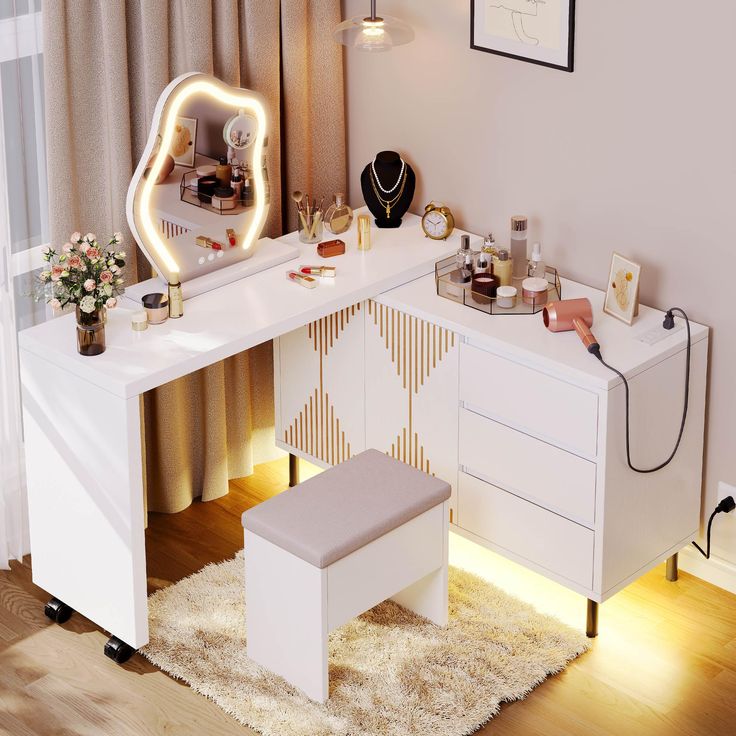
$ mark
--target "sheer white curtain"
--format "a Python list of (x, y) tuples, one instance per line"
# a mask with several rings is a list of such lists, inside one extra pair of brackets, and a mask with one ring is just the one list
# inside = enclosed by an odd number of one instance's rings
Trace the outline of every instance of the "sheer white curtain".
[(29, 552), (17, 346), (17, 330), (46, 319), (46, 308), (33, 300), (33, 284), (43, 245), (48, 242), (48, 200), (47, 196), (44, 128), (41, 0), (0, 0), (0, 509), (0, 569), (7, 569), (11, 559), (20, 559)]

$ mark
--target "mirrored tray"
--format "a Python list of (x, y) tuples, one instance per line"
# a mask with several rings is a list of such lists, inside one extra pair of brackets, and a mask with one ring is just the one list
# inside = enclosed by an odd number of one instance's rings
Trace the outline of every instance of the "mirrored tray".
[[(454, 255), (437, 262), (435, 266), (436, 293), (440, 296), (490, 315), (533, 315), (543, 310), (547, 303), (562, 299), (562, 290), (558, 271), (554, 268), (547, 266), (545, 276), (548, 282), (548, 287), (546, 295), (525, 302), (519, 288), (514, 307), (501, 307), (495, 297), (490, 297), (472, 290), (470, 284), (463, 284), (452, 280), (451, 274), (457, 271), (456, 257)], [(478, 252), (473, 250), (474, 261)]]

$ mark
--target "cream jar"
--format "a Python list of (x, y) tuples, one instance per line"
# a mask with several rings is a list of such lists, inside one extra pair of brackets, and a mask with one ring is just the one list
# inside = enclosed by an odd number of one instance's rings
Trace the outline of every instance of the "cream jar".
[(148, 323), (153, 325), (162, 323), (168, 319), (169, 313), (169, 303), (168, 296), (163, 293), (151, 293), (142, 297), (142, 303), (148, 319)]
[(198, 177), (204, 177), (215, 176), (216, 171), (216, 167), (213, 165), (202, 165), (197, 167), (196, 171)]
[(234, 209), (236, 205), (236, 197), (233, 189), (229, 186), (225, 187), (215, 187), (213, 196), (212, 197), (212, 206), (220, 211)]
[(517, 290), (515, 287), (507, 285), (503, 285), (498, 287), (496, 294), (496, 306), (503, 309), (508, 309), (512, 308), (516, 305), (517, 295)]
[(525, 278), (522, 284), (522, 293), (524, 303), (534, 306), (540, 306), (546, 304), (549, 284), (546, 279), (538, 277)]

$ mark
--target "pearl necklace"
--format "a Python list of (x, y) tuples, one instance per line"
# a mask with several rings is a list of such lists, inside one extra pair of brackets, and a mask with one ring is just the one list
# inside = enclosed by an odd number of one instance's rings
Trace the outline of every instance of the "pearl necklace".
[(376, 158), (371, 163), (371, 167), (374, 179), (382, 193), (389, 195), (394, 192), (401, 182), (404, 174), (406, 163), (401, 159), (401, 170), (398, 178), (394, 186), (389, 189), (386, 189), (382, 186), (375, 168), (375, 164)]

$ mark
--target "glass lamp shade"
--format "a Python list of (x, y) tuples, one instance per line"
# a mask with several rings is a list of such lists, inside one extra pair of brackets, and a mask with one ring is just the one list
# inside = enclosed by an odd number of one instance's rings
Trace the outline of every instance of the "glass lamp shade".
[(362, 51), (373, 52), (379, 52), (388, 51), (395, 46), (406, 44), (414, 39), (414, 31), (407, 23), (395, 17), (385, 16), (375, 18), (355, 16), (341, 23), (333, 32), (333, 36), (337, 42)]

